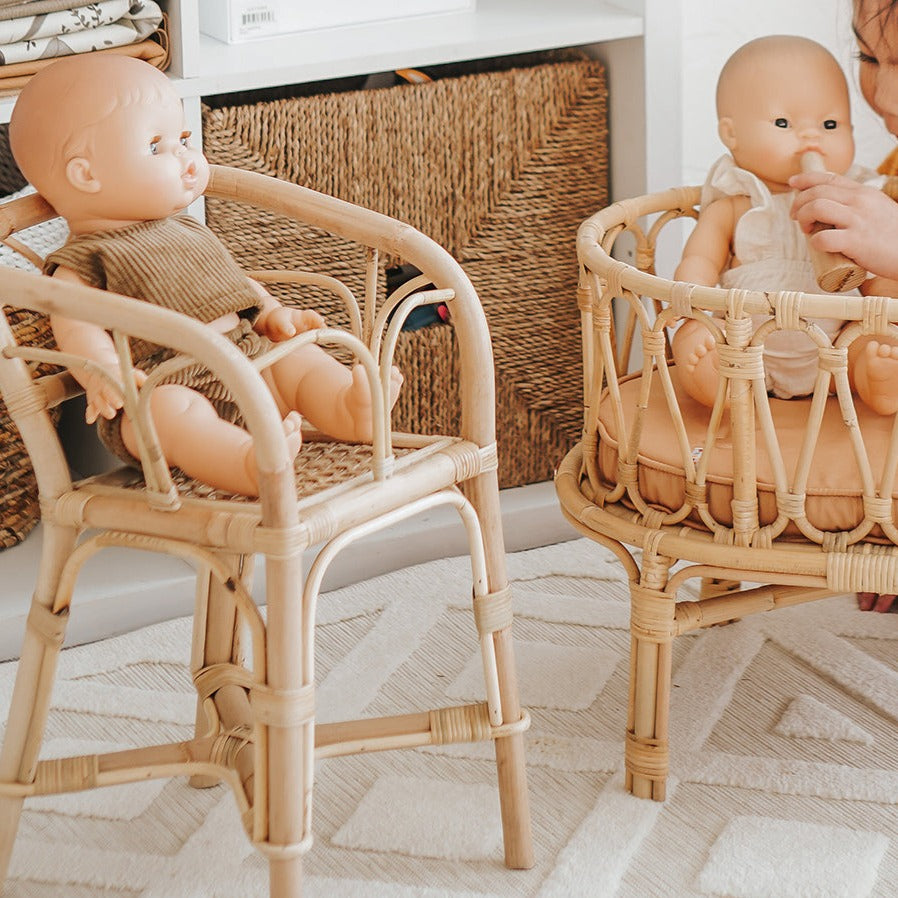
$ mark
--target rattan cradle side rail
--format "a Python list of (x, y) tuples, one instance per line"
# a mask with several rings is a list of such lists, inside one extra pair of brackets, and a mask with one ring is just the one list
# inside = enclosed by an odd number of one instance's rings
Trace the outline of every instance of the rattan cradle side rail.
[[(732, 304), (732, 293), (739, 292), (744, 314), (776, 314), (777, 300), (783, 296), (794, 296), (774, 291), (733, 291), (718, 287), (708, 287), (674, 281), (654, 274), (655, 244), (660, 230), (676, 218), (695, 216), (701, 192), (699, 187), (681, 187), (616, 202), (585, 220), (578, 229), (577, 250), (582, 274), (592, 273), (603, 279), (609, 294), (620, 295), (620, 288), (641, 296), (682, 306), (685, 299), (693, 309), (708, 312), (726, 312)], [(877, 314), (892, 323), (898, 323), (898, 298), (801, 293), (801, 312), (808, 317), (823, 317), (863, 321), (871, 306), (877, 306)], [(615, 258), (610, 254), (614, 243), (623, 230), (631, 230), (638, 238), (633, 266)], [(641, 221), (646, 215), (659, 217), (645, 230)], [(582, 289), (590, 289), (588, 284), (581, 284)]]
[[(602, 486), (591, 450), (583, 454), (590, 485), (607, 503), (627, 499), (650, 526), (679, 524), (693, 517), (717, 539), (740, 545), (767, 546), (788, 530), (837, 553), (866, 539), (877, 527), (890, 542), (898, 543), (891, 502), (891, 486), (898, 461), (898, 435), (893, 431), (879, 457), (872, 455), (867, 442), (876, 429), (867, 416), (863, 428), (848, 378), (848, 346), (861, 335), (898, 334), (898, 300), (888, 298), (711, 288), (667, 280), (653, 275), (655, 243), (662, 227), (677, 217), (695, 214), (689, 202), (698, 198), (696, 190), (682, 188), (618, 203), (585, 221), (578, 235), (581, 274), (580, 305), (584, 338), (585, 380), (584, 443), (596, 438), (600, 403), (606, 401), (616, 421), (619, 461), (616, 484)], [(779, 328), (804, 332), (817, 345), (817, 374), (802, 446), (792, 457), (779, 440), (765, 382), (765, 339)], [(700, 445), (706, 450), (694, 456), (696, 430), (688, 428), (667, 360), (667, 331), (680, 317), (697, 319), (714, 337), (719, 357), (719, 387)], [(826, 399), (834, 383), (842, 425), (838, 435), (858, 472), (863, 512), (852, 524), (840, 528), (818, 527), (809, 515), (806, 494), (816, 443), (824, 429), (824, 419), (837, 420)], [(649, 395), (662, 393), (678, 461), (669, 461), (685, 471), (685, 491), (680, 506), (660, 511), (642, 496), (637, 469), (643, 457), (642, 432), (648, 422)], [(637, 331), (642, 341), (641, 398), (625, 409), (622, 398), (626, 356), (619, 355), (614, 332), (614, 304), (626, 305), (626, 340)], [(710, 509), (711, 454), (724, 454), (717, 441), (728, 427), (732, 443), (732, 520), (723, 520)], [(769, 487), (774, 514), (763, 522), (759, 517), (758, 446), (763, 446), (770, 459)], [(612, 246), (625, 229), (637, 237), (636, 261), (645, 271), (610, 257)], [(810, 319), (830, 319), (840, 331), (833, 343)], [(644, 230), (641, 219), (652, 214), (658, 219)], [(761, 316), (770, 322), (762, 327), (751, 316)]]
[[(614, 551), (626, 570), (631, 594), (630, 696), (626, 728), (626, 786), (639, 796), (663, 800), (669, 763), (669, 714), (674, 641), (679, 635), (752, 614), (851, 592), (898, 593), (898, 551), (894, 487), (898, 465), (898, 426), (855, 403), (847, 376), (847, 346), (860, 335), (898, 334), (898, 299), (712, 288), (668, 280), (655, 274), (655, 254), (660, 232), (675, 219), (697, 216), (700, 188), (678, 188), (609, 205), (582, 223), (577, 240), (581, 279), (578, 296), (584, 343), (584, 425), (582, 438), (559, 467), (555, 483), (563, 512), (578, 531)], [(685, 395), (680, 373), (669, 360), (667, 333), (680, 317), (698, 319), (715, 339), (721, 378), (711, 410)], [(810, 399), (780, 400), (768, 396), (763, 359), (766, 338), (777, 329), (804, 332), (816, 343), (817, 370)], [(844, 461), (829, 463), (847, 484), (837, 492), (812, 464), (822, 432), (844, 453)], [(612, 257), (616, 242), (626, 231), (635, 242), (635, 262), (631, 265)], [(698, 600), (682, 601), (680, 589), (692, 577), (703, 581)], [(642, 361), (628, 374), (630, 347), (640, 338)], [(810, 318), (838, 320), (833, 341)], [(623, 341), (614, 329), (623, 320)]]

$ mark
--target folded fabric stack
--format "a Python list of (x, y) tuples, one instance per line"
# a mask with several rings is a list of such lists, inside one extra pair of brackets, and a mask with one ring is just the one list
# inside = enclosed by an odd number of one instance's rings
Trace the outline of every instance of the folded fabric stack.
[(30, 76), (59, 56), (89, 52), (117, 52), (142, 58), (162, 69), (168, 65), (168, 53), (163, 28), (163, 14), (158, 4), (152, 0), (106, 0), (87, 4), (79, 0), (0, 0), (0, 92), (19, 90)]

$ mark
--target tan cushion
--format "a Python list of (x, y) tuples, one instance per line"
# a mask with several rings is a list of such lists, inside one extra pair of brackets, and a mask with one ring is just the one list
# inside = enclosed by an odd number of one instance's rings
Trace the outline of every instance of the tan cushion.
[[(850, 530), (863, 519), (861, 475), (835, 397), (828, 398), (821, 435), (816, 445), (806, 491), (806, 512), (809, 522), (824, 531)], [(681, 508), (685, 494), (685, 473), (674, 426), (662, 391), (659, 376), (654, 375), (638, 458), (640, 493), (650, 505), (667, 511)], [(771, 400), (770, 405), (789, 484), (793, 482), (810, 409), (811, 399)], [(731, 506), (733, 475), (732, 453), (725, 437), (713, 448), (707, 476), (709, 509), (715, 519), (724, 524), (732, 524)], [(874, 483), (878, 483), (894, 418), (875, 414), (856, 399), (855, 406), (873, 472)], [(612, 412), (612, 403), (606, 389), (599, 410), (599, 469), (607, 483), (617, 483), (618, 430)], [(759, 513), (761, 525), (771, 523), (776, 517), (773, 471), (760, 429), (756, 430)], [(710, 410), (690, 398), (678, 386), (676, 367), (670, 368), (691, 449), (703, 448)], [(641, 384), (641, 375), (634, 375), (621, 381), (622, 402), (628, 434), (632, 425)], [(895, 500), (898, 496), (893, 486), (893, 520), (898, 509)], [(698, 514), (692, 513), (689, 523), (699, 523)], [(793, 526), (786, 532), (797, 532)]]

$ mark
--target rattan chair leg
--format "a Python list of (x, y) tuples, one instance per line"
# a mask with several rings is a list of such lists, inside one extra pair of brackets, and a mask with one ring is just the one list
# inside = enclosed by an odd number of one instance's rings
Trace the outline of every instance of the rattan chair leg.
[[(204, 570), (198, 577), (192, 653), (192, 669), (196, 671), (211, 665), (239, 661), (239, 624), (233, 591)], [(225, 686), (217, 692), (214, 698), (216, 713), (223, 729), (231, 729), (250, 720), (250, 712), (244, 689), (237, 686)], [(226, 561), (234, 579), (249, 585), (252, 578), (252, 560), (243, 556), (231, 556)], [(209, 714), (203, 703), (203, 697), (199, 695), (197, 704), (196, 737), (206, 735), (210, 728)], [(194, 788), (204, 788), (216, 785), (220, 780), (208, 775), (194, 775), (189, 781)], [(246, 777), (245, 784), (251, 789), (251, 781)]]
[[(497, 738), (495, 742), (501, 814), (503, 829), (506, 866), (512, 869), (530, 869), (534, 864), (530, 819), (529, 798), (526, 773), (523, 734), (519, 733), (508, 737)], [(496, 634), (496, 655), (505, 721), (517, 720), (520, 716), (521, 710), (517, 697), (517, 687), (510, 630), (502, 634)]]
[[(513, 869), (530, 869), (534, 863), (523, 737), (520, 733), (495, 740), (499, 793), (503, 829), (506, 866)], [(481, 526), (489, 588), (492, 593), (507, 587), (504, 543), (502, 535), (498, 488), (495, 472), (488, 472), (466, 485), (466, 494), (477, 512)], [(522, 716), (510, 626), (493, 634), (504, 724), (516, 721)]]
[[(28, 618), (0, 759), (0, 783), (32, 782), (48, 713), (59, 652), (63, 642), (68, 615), (67, 605), (59, 614), (52, 614), (63, 567), (75, 544), (77, 534), (75, 530), (48, 523), (44, 524), (43, 547), (40, 574)], [(24, 800), (13, 796), (2, 796), (0, 800), (0, 891), (5, 880)]]
[(302, 890), (302, 856), (285, 859), (271, 859), (269, 863), (270, 898), (301, 898)]
[(311, 815), (314, 768), (314, 683), (303, 681), (304, 660), (310, 649), (315, 627), (305, 627), (302, 603), (301, 556), (295, 555), (285, 558), (267, 557), (266, 562), (267, 627), (266, 689), (270, 699), (269, 707), (256, 718), (259, 739), (255, 753), (256, 777), (254, 811), (255, 840), (258, 849), (270, 860), (270, 898), (299, 898), (301, 891), (301, 856), (311, 845)]
[(4, 893), (4, 886), (9, 866), (24, 802), (22, 798), (10, 797), (0, 797), (0, 894)]

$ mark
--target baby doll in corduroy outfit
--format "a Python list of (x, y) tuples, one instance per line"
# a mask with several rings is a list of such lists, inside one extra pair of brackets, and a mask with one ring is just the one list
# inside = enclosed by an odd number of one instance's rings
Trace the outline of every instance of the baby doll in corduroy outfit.
[[(251, 359), (298, 333), (324, 326), (319, 313), (285, 307), (244, 273), (212, 232), (182, 211), (204, 191), (209, 175), (207, 159), (191, 144), (180, 101), (166, 75), (143, 61), (117, 55), (88, 54), (61, 59), (32, 78), (18, 98), (10, 125), (10, 146), (22, 173), (68, 223), (71, 235), (64, 247), (48, 256), (45, 270), (54, 277), (120, 293), (184, 313), (221, 332)], [(194, 365), (165, 380), (153, 390), (151, 413), (166, 458), (194, 478), (232, 493), (259, 494), (251, 436), (240, 425), (239, 413), (225, 390), (203, 366)], [(363, 367), (348, 368), (311, 343), (286, 354), (262, 372), (283, 416), (288, 448), (295, 457), (301, 446), (300, 415), (336, 439), (365, 442), (371, 439), (372, 423), (369, 385)], [(101, 375), (72, 370), (87, 393), (87, 422), (99, 421), (100, 437), (111, 450), (130, 462), (139, 455), (133, 426), (122, 412), (122, 397)], [(99, 326), (56, 315), (50, 319), (58, 348), (91, 359), (115, 376), (119, 364), (111, 336)], [(172, 353), (133, 339), (131, 348), (139, 383)], [(402, 376), (394, 369), (390, 400), (395, 403)]]

